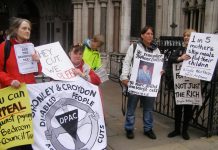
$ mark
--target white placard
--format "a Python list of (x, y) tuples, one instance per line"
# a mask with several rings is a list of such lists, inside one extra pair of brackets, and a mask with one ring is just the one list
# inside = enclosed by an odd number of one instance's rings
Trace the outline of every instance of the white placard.
[(24, 74), (32, 73), (34, 72), (38, 72), (38, 67), (37, 62), (32, 60), (32, 55), (34, 52), (34, 45), (31, 43), (27, 43), (23, 44), (18, 44), (14, 45), (15, 53), (18, 66), (19, 70), (19, 73)]
[(42, 71), (45, 75), (50, 77), (56, 80), (71, 81), (73, 81), (73, 79), (75, 76), (72, 70), (74, 67), (71, 61), (61, 46), (59, 42), (54, 42), (56, 43), (52, 43), (36, 47), (35, 48), (38, 53), (40, 57), (40, 61), (42, 66)]
[(183, 61), (182, 67), (180, 73), (180, 75), (189, 77), (203, 80), (207, 81), (211, 81), (217, 61), (218, 55), (218, 35), (213, 34), (197, 33), (192, 33), (190, 37), (190, 38), (186, 53), (192, 58), (186, 61)]
[(146, 52), (142, 49), (141, 50), (140, 48), (136, 50), (134, 56), (134, 60), (131, 75), (131, 76), (128, 87), (128, 92), (134, 94), (144, 96), (152, 97), (156, 97), (159, 89), (160, 80), (161, 76), (161, 72), (163, 64), (163, 61), (164, 55), (160, 54), (154, 54)]
[(180, 70), (182, 65), (182, 63), (178, 63), (180, 64), (173, 64), (173, 72), (174, 82), (175, 96), (176, 104), (179, 105), (187, 104), (190, 105), (202, 105), (201, 85), (201, 83), (199, 79), (195, 79), (179, 75)]
[(106, 148), (107, 144), (106, 127), (104, 121), (104, 116), (101, 101), (100, 95), (98, 87), (89, 83), (81, 78), (77, 78), (78, 80), (71, 82), (65, 82), (61, 81), (57, 82), (51, 82), (36, 84), (27, 85), (28, 92), (31, 100), (31, 106), (33, 119), (34, 129), (34, 143), (32, 146), (34, 150), (60, 150), (69, 149), (80, 150), (84, 149), (89, 150), (101, 150)]
[(97, 69), (96, 68), (95, 72), (99, 77), (101, 81), (101, 83), (105, 82), (105, 81), (109, 80), (106, 69), (102, 67), (101, 67)]

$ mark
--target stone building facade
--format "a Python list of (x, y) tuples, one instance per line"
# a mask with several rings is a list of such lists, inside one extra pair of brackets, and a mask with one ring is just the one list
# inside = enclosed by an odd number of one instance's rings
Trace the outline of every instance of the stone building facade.
[(146, 25), (150, 25), (154, 27), (155, 31), (155, 37), (158, 38), (161, 36), (181, 36), (184, 29), (187, 28), (193, 28), (200, 32), (213, 33), (218, 30), (218, 0), (18, 0), (0, 0), (0, 30), (5, 30), (8, 26), (8, 19), (13, 16), (22, 17), (29, 19), (33, 22), (32, 40), (35, 45), (39, 45), (56, 41), (59, 41), (66, 51), (71, 44), (81, 42), (86, 38), (101, 33), (105, 38), (105, 44), (101, 49), (102, 55), (105, 56), (112, 52), (119, 53), (125, 53), (131, 41), (138, 38), (141, 28)]

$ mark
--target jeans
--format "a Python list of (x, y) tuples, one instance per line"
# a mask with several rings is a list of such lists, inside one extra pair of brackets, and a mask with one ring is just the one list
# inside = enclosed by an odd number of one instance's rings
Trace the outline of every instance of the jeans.
[(143, 105), (143, 116), (144, 132), (146, 132), (152, 129), (153, 127), (153, 116), (152, 114), (154, 105), (155, 97), (149, 97), (136, 95), (132, 94), (128, 94), (127, 110), (125, 123), (124, 128), (127, 130), (134, 130), (135, 118), (135, 110), (137, 106), (137, 104), (139, 100), (140, 99)]

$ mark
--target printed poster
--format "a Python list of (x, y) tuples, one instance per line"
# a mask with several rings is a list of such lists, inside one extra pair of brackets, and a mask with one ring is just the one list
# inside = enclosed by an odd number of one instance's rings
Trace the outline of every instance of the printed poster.
[(32, 60), (32, 54), (34, 54), (34, 45), (31, 43), (27, 43), (23, 44), (16, 44), (14, 45), (16, 57), (17, 63), (18, 64), (19, 72), (22, 74), (26, 74), (36, 72), (38, 72), (38, 67), (37, 62)]
[(55, 43), (48, 44), (36, 47), (35, 48), (38, 53), (40, 57), (40, 61), (42, 66), (42, 71), (45, 75), (50, 77), (54, 79), (54, 80), (71, 81), (72, 81), (75, 76), (72, 70), (74, 67), (71, 61), (61, 46), (59, 42), (55, 42)]
[(22, 84), (20, 88), (18, 89), (17, 89), (10, 87), (5, 88), (0, 90), (0, 149), (2, 150), (21, 145), (32, 144), (33, 142), (33, 134), (32, 115), (30, 106), (30, 102), (26, 86), (25, 84)]
[(32, 145), (34, 150), (60, 150), (71, 149), (75, 150), (79, 149), (96, 150), (101, 150), (106, 148), (107, 144), (106, 129), (104, 121), (104, 118), (99, 90), (97, 86), (93, 85), (78, 77), (75, 78), (78, 79), (73, 82), (66, 82), (60, 81), (36, 84), (32, 85), (28, 85), (28, 90), (31, 100), (31, 106), (34, 124), (34, 144)]
[(192, 33), (190, 37), (190, 38), (186, 53), (192, 58), (183, 62), (181, 70), (180, 75), (198, 79), (207, 81), (211, 81), (214, 71), (217, 62), (218, 54), (218, 45), (217, 43), (218, 39), (218, 35), (213, 34), (199, 33)]
[(202, 105), (201, 85), (201, 84), (199, 79), (196, 79), (183, 76), (180, 76), (179, 73), (181, 69), (182, 63), (178, 63), (180, 64), (173, 64), (173, 72), (174, 82), (175, 96), (176, 104), (179, 105), (187, 104), (190, 105)]
[(131, 76), (128, 87), (128, 92), (134, 94), (144, 96), (152, 97), (156, 97), (159, 89), (160, 80), (161, 78), (161, 74), (163, 63), (164, 55), (160, 54), (154, 54), (143, 51), (139, 49), (137, 49), (134, 56), (134, 60), (132, 69)]

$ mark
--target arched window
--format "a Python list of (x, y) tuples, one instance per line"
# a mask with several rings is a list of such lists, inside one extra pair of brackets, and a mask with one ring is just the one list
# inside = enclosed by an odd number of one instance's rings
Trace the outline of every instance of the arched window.
[[(131, 3), (131, 39), (133, 40), (137, 39), (140, 35), (140, 33), (142, 26), (141, 27), (142, 21), (142, 8), (144, 1), (140, 0), (132, 0)], [(152, 26), (155, 30), (155, 26), (156, 6), (156, 0), (147, 0), (146, 3), (146, 25)]]
[(199, 32), (203, 32), (204, 28), (204, 24), (203, 24), (205, 16), (205, 0), (198, 2), (198, 0), (194, 0), (190, 1), (186, 0), (185, 2), (184, 0), (184, 8), (183, 8), (185, 16), (185, 28), (190, 28), (194, 29)]
[(142, 0), (132, 0), (131, 3), (131, 37), (134, 38), (138, 38), (140, 34), (141, 26), (141, 21), (142, 5)]
[(156, 14), (156, 0), (147, 0), (146, 7), (146, 25), (152, 26), (155, 30), (155, 22), (156, 16), (155, 18)]

